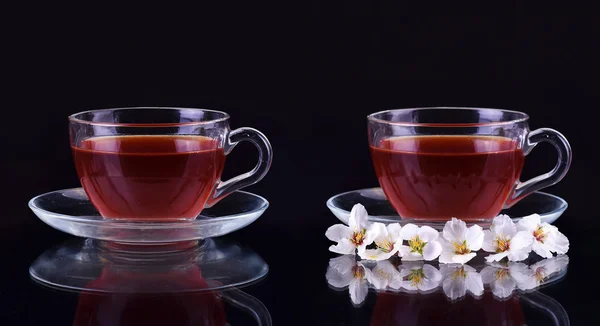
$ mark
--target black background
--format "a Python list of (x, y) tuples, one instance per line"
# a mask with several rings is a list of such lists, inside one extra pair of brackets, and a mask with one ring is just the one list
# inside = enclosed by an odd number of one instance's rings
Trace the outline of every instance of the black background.
[[(600, 217), (596, 211), (598, 175), (597, 127), (600, 17), (591, 7), (529, 6), (523, 1), (509, 1), (503, 6), (413, 6), (397, 3), (360, 1), (247, 3), (222, 2), (209, 8), (173, 8), (33, 7), (11, 22), (3, 52), (10, 57), (4, 61), (8, 101), (2, 111), (2, 149), (0, 164), (3, 174), (1, 242), (5, 246), (0, 291), (3, 315), (16, 326), (36, 312), (62, 314), (44, 301), (52, 297), (28, 282), (27, 267), (43, 250), (68, 238), (40, 222), (27, 207), (27, 201), (39, 193), (78, 186), (68, 143), (67, 115), (83, 110), (129, 106), (175, 106), (209, 108), (230, 112), (232, 127), (251, 126), (264, 132), (273, 144), (274, 162), (266, 179), (248, 189), (267, 198), (272, 203), (265, 216), (231, 237), (255, 249), (271, 266), (271, 274), (255, 293), (270, 309), (276, 324), (292, 324), (291, 320), (313, 324), (325, 319), (334, 322), (322, 304), (328, 290), (323, 276), (329, 255), (323, 233), (336, 219), (326, 210), (325, 201), (336, 193), (377, 185), (367, 147), (366, 114), (389, 108), (433, 106), (468, 106), (502, 108), (528, 112), (532, 129), (546, 126), (560, 131), (570, 140), (574, 153), (573, 166), (564, 181), (547, 190), (566, 199), (571, 207), (557, 224), (572, 241), (570, 275), (556, 292), (575, 325), (586, 325), (594, 315), (591, 308), (597, 306), (593, 268)], [(556, 156), (551, 146), (539, 145), (528, 158), (524, 175), (528, 177), (551, 170)], [(227, 159), (226, 177), (252, 168), (256, 155), (252, 146), (241, 146)], [(72, 307), (61, 317), (67, 321)]]

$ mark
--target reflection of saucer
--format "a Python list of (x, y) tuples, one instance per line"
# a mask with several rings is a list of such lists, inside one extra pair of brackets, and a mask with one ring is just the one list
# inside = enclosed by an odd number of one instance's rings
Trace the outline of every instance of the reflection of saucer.
[(238, 288), (253, 283), (265, 275), (268, 270), (267, 265), (256, 253), (233, 244), (224, 243), (223, 239), (183, 242), (169, 246), (134, 246), (88, 239), (76, 239), (47, 251), (38, 258), (30, 268), (30, 275), (42, 285), (58, 290), (80, 292), (73, 325), (227, 325), (231, 324), (256, 325), (272, 325), (269, 310), (258, 300)]
[(172, 293), (220, 290), (249, 284), (258, 280), (268, 273), (268, 265), (257, 254), (249, 249), (217, 240), (208, 239), (199, 244), (193, 243), (184, 250), (171, 250), (167, 247), (141, 246), (127, 246), (90, 240), (77, 239), (46, 251), (30, 267), (30, 275), (37, 281), (48, 286), (71, 290), (91, 292), (130, 293)]
[(144, 244), (163, 243), (203, 239), (225, 235), (248, 225), (262, 215), (269, 205), (267, 200), (257, 195), (241, 191), (236, 191), (220, 201), (215, 206), (205, 209), (195, 220), (171, 222), (134, 222), (103, 219), (80, 187), (56, 191), (37, 196), (29, 202), (29, 206), (40, 219), (49, 225), (61, 231), (77, 236), (110, 241)]
[[(368, 188), (347, 192), (331, 197), (327, 202), (327, 207), (343, 222), (347, 224), (349, 219), (350, 212), (353, 206), (358, 203), (362, 204), (366, 209), (369, 214), (369, 222), (395, 223), (398, 222), (401, 224), (407, 223), (407, 220), (402, 220), (391, 205), (387, 199), (381, 188)], [(501, 214), (507, 214), (516, 221), (522, 217), (537, 213), (541, 216), (542, 222), (552, 223), (560, 217), (567, 208), (567, 202), (561, 198), (544, 192), (535, 192), (519, 202), (509, 209), (502, 210)], [(445, 223), (441, 222), (431, 222), (427, 221), (426, 224), (437, 229), (442, 229)], [(490, 226), (483, 222), (476, 222), (483, 227)], [(411, 221), (412, 223), (419, 224), (419, 222)]]

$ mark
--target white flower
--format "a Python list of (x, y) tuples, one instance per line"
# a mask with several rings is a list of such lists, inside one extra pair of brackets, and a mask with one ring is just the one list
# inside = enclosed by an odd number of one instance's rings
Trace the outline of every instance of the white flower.
[(434, 267), (430, 265), (417, 262), (406, 262), (401, 265), (400, 276), (402, 278), (401, 287), (410, 291), (416, 291), (427, 292), (436, 289), (439, 285), (442, 279), (441, 273)]
[(355, 254), (356, 248), (360, 252), (364, 251), (367, 245), (371, 244), (377, 236), (377, 227), (369, 226), (367, 225), (368, 215), (364, 207), (360, 204), (356, 204), (352, 209), (349, 220), (349, 226), (338, 224), (332, 226), (327, 230), (325, 235), (328, 239), (337, 243), (337, 245), (332, 245), (329, 249), (330, 251), (341, 254)]
[(559, 272), (567, 268), (569, 262), (569, 258), (565, 255), (560, 255), (555, 257), (544, 259), (530, 266), (530, 268), (534, 274), (537, 285), (541, 285), (549, 278), (554, 274)]
[(517, 231), (517, 227), (509, 216), (505, 215), (499, 215), (493, 219), (490, 229), (485, 231), (484, 239), (482, 247), (484, 251), (496, 253), (486, 257), (487, 262), (498, 261), (506, 257), (511, 261), (520, 261), (526, 259), (530, 251), (533, 240), (533, 235), (524, 231)]
[(537, 286), (533, 273), (528, 267), (528, 266), (522, 263), (508, 262), (508, 264), (501, 264), (495, 263), (484, 268), (481, 272), (481, 277), (484, 284), (489, 284), (494, 295), (500, 298), (509, 298), (515, 289), (526, 290), (531, 290)]
[(423, 260), (430, 261), (438, 258), (442, 251), (442, 245), (438, 242), (439, 232), (428, 226), (419, 227), (413, 224), (406, 224), (400, 231), (401, 240), (407, 240), (409, 246), (401, 245), (399, 249), (399, 254), (403, 261), (408, 261)]
[(348, 285), (350, 294), (351, 300), (355, 305), (359, 305), (365, 300), (368, 293), (368, 286), (367, 279), (372, 278), (371, 271), (363, 265), (363, 263), (355, 260), (355, 256), (351, 255), (345, 255), (330, 259), (329, 266), (326, 275), (326, 279), (330, 285), (336, 288), (344, 288)]
[(399, 270), (388, 260), (378, 261), (376, 266), (372, 269), (369, 275), (368, 280), (375, 288), (380, 290), (385, 289), (389, 287), (396, 290), (400, 288), (402, 279)]
[(484, 236), (481, 226), (475, 225), (467, 228), (465, 222), (454, 218), (450, 221), (446, 222), (442, 233), (443, 239), (441, 242), (442, 248), (442, 252), (439, 258), (439, 262), (445, 264), (457, 263), (464, 264), (476, 256), (475, 251), (480, 251)]
[(440, 267), (440, 271), (443, 277), (443, 281), (442, 284), (445, 295), (452, 300), (455, 300), (465, 296), (468, 290), (473, 295), (477, 297), (481, 296), (483, 294), (484, 290), (482, 279), (480, 274), (472, 267), (468, 265), (454, 264), (449, 265), (443, 263)]
[(378, 248), (374, 249), (367, 249), (363, 251), (359, 250), (359, 254), (362, 259), (377, 260), (375, 261), (385, 260), (391, 257), (397, 253), (401, 245), (402, 241), (400, 234), (402, 228), (399, 223), (393, 223), (388, 225), (387, 227), (381, 223), (374, 223), (370, 227), (376, 235), (374, 242)]
[(517, 230), (526, 232), (533, 236), (532, 250), (542, 257), (545, 258), (550, 258), (553, 256), (553, 252), (560, 254), (565, 254), (569, 248), (569, 241), (565, 235), (558, 231), (558, 228), (545, 222), (541, 223), (541, 218), (537, 213), (523, 218), (517, 223)]

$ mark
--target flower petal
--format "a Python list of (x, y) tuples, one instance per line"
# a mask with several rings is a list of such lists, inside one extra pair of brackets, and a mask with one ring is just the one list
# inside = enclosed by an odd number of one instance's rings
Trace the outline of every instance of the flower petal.
[(429, 242), (437, 240), (439, 236), (439, 232), (431, 227), (426, 225), (421, 227), (420, 226), (418, 233), (419, 238), (425, 242)]
[(561, 255), (547, 259), (542, 260), (531, 266), (530, 269), (534, 272), (541, 268), (544, 272), (546, 277), (563, 270), (567, 268), (569, 261), (569, 257), (565, 255)]
[(496, 272), (500, 270), (500, 269), (495, 267), (489, 266), (487, 266), (481, 270), (480, 275), (484, 284), (490, 284), (495, 281), (496, 277), (495, 276)]
[(402, 281), (401, 283), (401, 287), (407, 290), (412, 291), (416, 291), (419, 289), (416, 285), (416, 284), (411, 281)]
[(359, 231), (363, 229), (367, 228), (368, 214), (366, 210), (362, 204), (355, 204), (352, 209), (350, 214), (349, 221), (349, 226), (352, 231)]
[(370, 274), (369, 281), (375, 288), (380, 289), (384, 289), (389, 286), (392, 287), (391, 282), (396, 288), (400, 288), (400, 273), (388, 260), (384, 260), (377, 263), (377, 264)]
[(509, 250), (508, 252), (508, 256), (507, 256), (509, 261), (516, 262), (524, 260), (528, 258), (529, 254), (531, 251), (531, 247), (526, 248), (528, 249), (518, 250), (520, 251), (514, 250)]
[(453, 259), (454, 255), (454, 253), (446, 251), (443, 251), (439, 257), (439, 262), (443, 264), (450, 264), (454, 263)]
[(440, 281), (435, 281), (427, 278), (423, 280), (421, 285), (419, 286), (419, 290), (423, 292), (427, 292), (435, 289), (440, 285)]
[(504, 237), (510, 238), (516, 234), (517, 230), (516, 226), (512, 220), (508, 215), (499, 215), (493, 219), (490, 229), (493, 232), (497, 235)]
[(509, 276), (505, 276), (495, 281), (490, 283), (490, 286), (494, 295), (500, 298), (507, 298), (511, 296), (516, 287), (516, 283), (514, 279)]
[(469, 261), (476, 256), (476, 253), (470, 252), (472, 253), (461, 255), (454, 255), (452, 258), (452, 262), (455, 263), (461, 264), (465, 264)]
[(465, 236), (467, 229), (466, 224), (464, 221), (456, 219), (457, 218), (452, 218), (451, 221), (446, 222), (442, 234), (444, 239), (450, 242), (462, 242), (465, 240)]
[(352, 232), (348, 226), (341, 224), (336, 224), (328, 228), (325, 234), (328, 239), (335, 242), (339, 242), (342, 239), (347, 239), (351, 237), (352, 233)]
[(367, 249), (363, 251), (359, 251), (359, 255), (361, 259), (378, 261), (387, 260), (397, 252), (385, 252), (378, 249)]
[(437, 241), (433, 240), (433, 241), (427, 243), (423, 248), (423, 254), (422, 256), (424, 260), (429, 261), (433, 260), (439, 257), (442, 252), (442, 248), (441, 244)]
[(339, 288), (343, 288), (349, 285), (350, 283), (353, 279), (353, 275), (351, 271), (349, 271), (346, 273), (341, 273), (337, 270), (334, 268), (328, 268), (326, 274), (326, 278), (329, 284), (334, 287)]
[(532, 245), (532, 249), (535, 253), (544, 258), (549, 258), (553, 257), (553, 255), (550, 250), (548, 245), (544, 243), (537, 241), (533, 241)]
[(395, 242), (399, 240), (397, 239), (401, 239), (401, 230), (402, 228), (400, 224), (398, 223), (392, 223), (388, 225), (387, 226), (387, 232), (390, 237), (394, 243)]
[(509, 254), (508, 250), (500, 253), (490, 255), (486, 257), (485, 258), (487, 262), (499, 261), (508, 256)]
[(535, 239), (532, 234), (525, 231), (518, 231), (510, 241), (510, 251), (527, 251), (528, 254), (531, 250), (531, 246), (534, 239)]
[(424, 259), (423, 255), (420, 254), (416, 252), (409, 252), (409, 253), (403, 256), (402, 257), (402, 261), (421, 261)]
[(403, 240), (408, 240), (418, 235), (419, 227), (414, 224), (409, 223), (409, 224), (404, 225), (401, 230), (400, 235)]
[(338, 272), (343, 274), (346, 273), (350, 272), (352, 268), (356, 265), (356, 260), (354, 255), (342, 255), (344, 256), (340, 256), (330, 259), (329, 263), (329, 267), (336, 269)]
[(356, 279), (353, 279), (349, 286), (349, 291), (351, 299), (351, 300), (355, 305), (359, 305), (364, 302), (368, 293), (368, 285), (366, 281), (359, 279), (354, 278)]
[(449, 278), (452, 278), (453, 273), (462, 265), (452, 264), (439, 264), (439, 270), (442, 276), (442, 280), (444, 281)]
[(497, 246), (496, 248), (495, 242), (496, 234), (490, 230), (485, 230), (484, 233), (484, 239), (482, 245), (482, 249), (487, 252), (496, 252)]
[(534, 232), (538, 227), (541, 223), (541, 220), (540, 215), (536, 214), (531, 214), (533, 215), (526, 216), (521, 219), (517, 224), (517, 231), (521, 231)]
[(400, 245), (398, 248), (398, 254), (401, 258), (402, 257), (409, 254), (411, 250), (409, 246), (404, 245)]
[(551, 239), (552, 246), (551, 251), (553, 251), (560, 255), (564, 254), (568, 252), (570, 243), (568, 239), (565, 235), (558, 231), (557, 227), (556, 229), (550, 232), (549, 236)]
[(374, 270), (370, 277), (368, 277), (367, 281), (372, 284), (374, 288), (381, 290), (387, 288), (389, 280), (383, 275), (379, 274)]
[(482, 228), (478, 225), (473, 225), (467, 229), (465, 236), (465, 240), (467, 241), (467, 245), (471, 251), (477, 251), (481, 249), (484, 238), (484, 234)]
[(443, 280), (443, 286), (442, 284), (443, 290), (445, 295), (452, 300), (458, 299), (466, 295), (466, 288), (464, 280), (461, 278), (456, 278), (448, 277)]
[[(468, 272), (466, 273), (465, 282), (464, 280), (465, 284), (467, 290), (477, 297), (483, 295), (484, 289), (482, 278), (480, 274), (476, 272)], [(466, 268), (469, 265), (465, 265)]]
[(534, 272), (526, 265), (522, 263), (510, 263), (509, 268), (511, 277), (515, 280), (516, 286), (521, 290), (531, 290), (537, 286), (537, 280)]
[(337, 245), (333, 245), (329, 247), (330, 252), (338, 253), (343, 255), (354, 254), (356, 249), (355, 245), (348, 239), (341, 239), (338, 243)]
[(384, 224), (380, 223), (373, 223), (373, 224), (369, 226), (366, 230), (365, 238), (364, 239), (362, 245), (367, 246), (373, 243), (374, 241), (379, 235), (384, 233), (387, 234), (387, 231)]
[(442, 275), (438, 269), (429, 264), (424, 264), (422, 268), (423, 268), (423, 273), (425, 277), (426, 278), (439, 285), (442, 279)]

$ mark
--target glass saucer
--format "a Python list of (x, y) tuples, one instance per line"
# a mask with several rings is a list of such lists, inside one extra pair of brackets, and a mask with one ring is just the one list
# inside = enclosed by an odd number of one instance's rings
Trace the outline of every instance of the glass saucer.
[[(409, 223), (419, 224), (423, 223), (440, 230), (444, 227), (445, 222), (416, 221), (403, 219), (399, 216), (387, 199), (381, 188), (368, 188), (342, 193), (332, 197), (327, 202), (327, 206), (343, 223), (348, 224), (351, 208), (358, 203), (363, 204), (369, 214), (369, 222), (396, 223), (404, 224)], [(535, 192), (520, 201), (512, 207), (501, 211), (501, 214), (507, 214), (516, 222), (521, 218), (536, 213), (540, 215), (542, 222), (552, 223), (558, 219), (568, 207), (567, 202), (563, 199), (554, 195), (542, 192)], [(489, 226), (491, 222), (479, 222), (478, 220), (477, 224), (483, 227)]]
[(168, 246), (150, 246), (126, 245), (89, 239), (74, 239), (46, 251), (30, 266), (29, 273), (33, 279), (44, 285), (64, 290), (107, 293), (174, 293), (222, 290), (233, 287), (237, 288), (254, 283), (266, 275), (269, 269), (263, 259), (253, 251), (222, 239), (211, 239), (195, 241)]
[(260, 217), (269, 206), (269, 202), (263, 197), (245, 191), (237, 191), (229, 195), (212, 207), (205, 209), (195, 220), (168, 222), (135, 222), (119, 220), (108, 220), (103, 218), (90, 201), (82, 188), (73, 188), (55, 191), (40, 195), (30, 200), (29, 206), (32, 210), (42, 221), (56, 229), (76, 236), (102, 240), (133, 244), (158, 244), (202, 239), (221, 236), (245, 227)]

